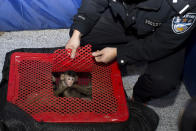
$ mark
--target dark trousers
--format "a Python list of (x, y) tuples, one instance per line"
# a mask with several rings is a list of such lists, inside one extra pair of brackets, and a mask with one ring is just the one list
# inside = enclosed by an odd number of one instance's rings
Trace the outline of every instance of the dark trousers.
[[(178, 86), (180, 85), (181, 77), (181, 76), (183, 69), (185, 53), (185, 49), (181, 49), (171, 55), (161, 59), (151, 62), (148, 63), (148, 66), (145, 71), (139, 78), (134, 87), (133, 92), (133, 96), (136, 101), (145, 102), (146, 102), (153, 98), (158, 98), (167, 94)], [(121, 23), (121, 21), (113, 18), (112, 14), (109, 9), (105, 11), (105, 12), (90, 32), (82, 38), (81, 43), (81, 45), (89, 44), (89, 43), (93, 45), (93, 50), (101, 49), (105, 47), (114, 47), (119, 46), (123, 44), (127, 44), (131, 37), (131, 35), (127, 35), (125, 30)]]

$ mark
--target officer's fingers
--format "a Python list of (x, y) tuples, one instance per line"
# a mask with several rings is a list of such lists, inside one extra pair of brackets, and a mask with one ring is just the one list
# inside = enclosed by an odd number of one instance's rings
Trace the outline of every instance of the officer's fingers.
[(72, 45), (68, 44), (66, 44), (65, 47), (65, 49), (69, 49), (73, 50), (74, 47)]
[(74, 59), (76, 54), (77, 49), (72, 49), (71, 56), (72, 59)]
[(98, 51), (92, 53), (92, 56), (97, 57), (103, 55), (103, 52), (98, 50)]
[(99, 57), (95, 57), (96, 62), (102, 62), (102, 56), (97, 56)]

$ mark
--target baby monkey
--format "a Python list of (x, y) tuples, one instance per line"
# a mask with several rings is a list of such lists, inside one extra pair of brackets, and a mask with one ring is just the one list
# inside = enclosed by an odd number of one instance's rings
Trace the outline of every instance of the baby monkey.
[[(62, 97), (71, 97), (84, 98), (88, 99), (90, 98), (92, 94), (90, 90), (86, 88), (82, 87), (76, 83), (78, 83), (78, 77), (76, 73), (77, 72), (71, 71), (67, 71), (65, 72), (60, 74), (60, 79), (58, 83), (57, 81), (56, 88), (54, 91), (55, 96)], [(52, 77), (53, 83), (56, 83), (56, 79), (53, 75)]]

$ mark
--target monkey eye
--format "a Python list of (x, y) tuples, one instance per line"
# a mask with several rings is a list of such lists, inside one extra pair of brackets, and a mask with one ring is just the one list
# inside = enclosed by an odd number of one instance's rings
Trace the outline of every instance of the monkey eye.
[(74, 78), (70, 77), (66, 79), (71, 80), (72, 80), (73, 82)]

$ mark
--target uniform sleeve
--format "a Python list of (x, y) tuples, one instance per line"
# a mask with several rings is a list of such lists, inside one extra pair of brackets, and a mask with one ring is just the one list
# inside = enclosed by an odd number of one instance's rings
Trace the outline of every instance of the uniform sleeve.
[[(143, 39), (138, 39), (134, 41), (130, 41), (127, 45), (123, 46), (117, 48), (117, 60), (120, 65), (125, 65), (126, 63), (131, 64), (138, 62), (149, 61), (147, 62), (157, 60), (167, 56), (173, 53), (178, 50), (181, 46), (183, 46), (184, 41), (189, 37), (192, 31), (196, 26), (196, 23), (195, 18), (191, 25), (187, 26), (188, 28), (189, 26), (188, 31), (175, 33), (174, 25), (172, 25), (172, 20), (174, 19), (171, 19), (164, 23), (151, 35)], [(196, 18), (196, 14), (192, 14), (195, 16)]]
[(82, 2), (81, 6), (78, 11), (78, 15), (77, 13), (74, 17), (73, 23), (71, 28), (73, 29), (77, 29), (79, 31), (84, 35), (85, 35), (92, 29), (96, 22), (100, 17), (101, 15), (105, 10), (108, 6), (108, 0), (82, 0)]

